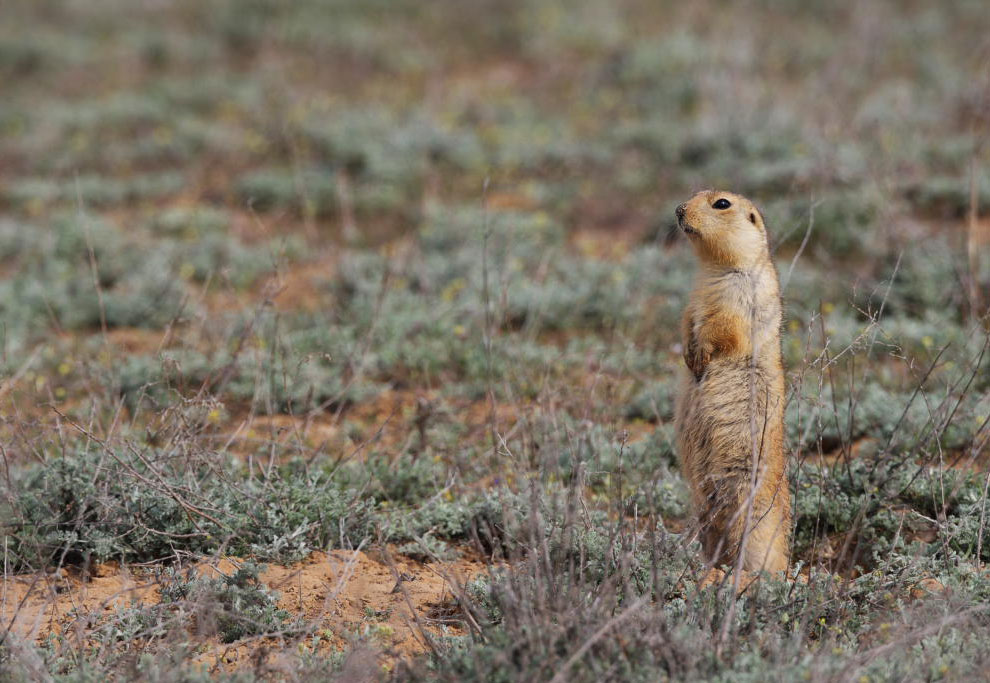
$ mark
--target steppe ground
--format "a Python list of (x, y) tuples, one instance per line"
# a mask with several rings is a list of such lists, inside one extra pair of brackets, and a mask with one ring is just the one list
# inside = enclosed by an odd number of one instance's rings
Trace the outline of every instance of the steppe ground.
[[(0, 680), (616, 680), (975, 680), (990, 671), (990, 537), (986, 534), (990, 427), (990, 221), (990, 15), (985, 2), (656, 2), (652, 0), (417, 0), (7, 0), (0, 7), (0, 486)], [(682, 364), (677, 325), (695, 266), (689, 247), (673, 228), (673, 208), (697, 189), (715, 186), (749, 194), (765, 211), (785, 297), (783, 348), (788, 375), (787, 435), (795, 523), (791, 577), (764, 578), (736, 596), (734, 581), (704, 567), (672, 444), (672, 396)]]

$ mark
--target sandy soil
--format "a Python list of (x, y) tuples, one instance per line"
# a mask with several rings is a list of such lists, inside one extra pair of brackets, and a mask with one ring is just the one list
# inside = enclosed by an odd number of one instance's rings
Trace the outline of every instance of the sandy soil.
[[(380, 649), (375, 658), (381, 666), (391, 666), (396, 660), (429, 651), (434, 646), (433, 639), (442, 634), (463, 635), (463, 624), (452, 607), (458, 588), (485, 570), (484, 562), (466, 552), (464, 558), (448, 563), (421, 563), (395, 553), (388, 547), (361, 551), (316, 552), (292, 566), (269, 564), (261, 577), (262, 583), (280, 594), (279, 606), (307, 625), (306, 634), (320, 634), (326, 647), (342, 648), (356, 636), (368, 636)], [(5, 578), (0, 593), (0, 618), (3, 628), (24, 639), (39, 642), (53, 632), (84, 642), (89, 632), (112, 616), (115, 610), (139, 604), (157, 604), (160, 598), (154, 572), (147, 567), (128, 568), (109, 563), (96, 566), (88, 579), (75, 570)], [(199, 636), (190, 623), (188, 631), (200, 654), (195, 661), (209, 668), (233, 669), (270, 659), (264, 638), (247, 638), (228, 645), (220, 643), (214, 635)], [(196, 564), (192, 570), (209, 577), (233, 573), (242, 560), (226, 556), (218, 561)], [(265, 666), (278, 666), (274, 659)]]

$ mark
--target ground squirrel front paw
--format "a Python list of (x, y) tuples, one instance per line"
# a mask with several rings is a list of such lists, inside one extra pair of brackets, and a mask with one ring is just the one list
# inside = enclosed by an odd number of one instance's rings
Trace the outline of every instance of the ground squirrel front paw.
[(700, 381), (711, 359), (712, 350), (706, 346), (695, 343), (688, 346), (684, 353), (685, 363), (694, 376), (696, 381)]

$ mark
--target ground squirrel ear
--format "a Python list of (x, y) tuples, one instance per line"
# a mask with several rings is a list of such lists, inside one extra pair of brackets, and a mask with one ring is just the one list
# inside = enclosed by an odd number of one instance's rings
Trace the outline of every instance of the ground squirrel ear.
[(766, 233), (766, 228), (762, 214), (758, 208), (751, 204), (748, 218), (750, 222), (761, 229)]
[(762, 213), (755, 205), (751, 204), (748, 216), (749, 221), (763, 232), (769, 251), (773, 253), (775, 246), (769, 231), (766, 226)]

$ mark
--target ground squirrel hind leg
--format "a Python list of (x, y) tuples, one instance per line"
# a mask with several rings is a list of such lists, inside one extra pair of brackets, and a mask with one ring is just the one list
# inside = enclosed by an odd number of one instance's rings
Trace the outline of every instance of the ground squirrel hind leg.
[(781, 572), (786, 572), (789, 562), (789, 548), (787, 526), (779, 507), (773, 507), (757, 520), (751, 530), (746, 542), (743, 561), (743, 569), (752, 572), (764, 570), (772, 573)]
[[(701, 539), (706, 559), (716, 567), (724, 565), (731, 568), (736, 566), (739, 555), (745, 522), (745, 510), (739, 511), (735, 496), (724, 496), (729, 491), (724, 491), (722, 495), (709, 499), (708, 509), (702, 517), (703, 529)], [(726, 501), (723, 496), (732, 498)]]
[[(747, 507), (750, 503), (746, 484), (739, 486), (739, 495), (731, 505), (723, 501), (710, 505), (706, 514), (701, 539), (706, 557), (715, 566), (725, 565), (733, 569), (737, 566), (740, 550), (743, 554), (742, 569), (748, 572), (757, 572), (763, 570), (774, 572), (786, 571), (789, 561), (788, 526), (781, 505), (776, 505), (767, 510), (755, 509), (747, 515)], [(744, 535), (748, 523), (750, 527), (749, 535)]]

